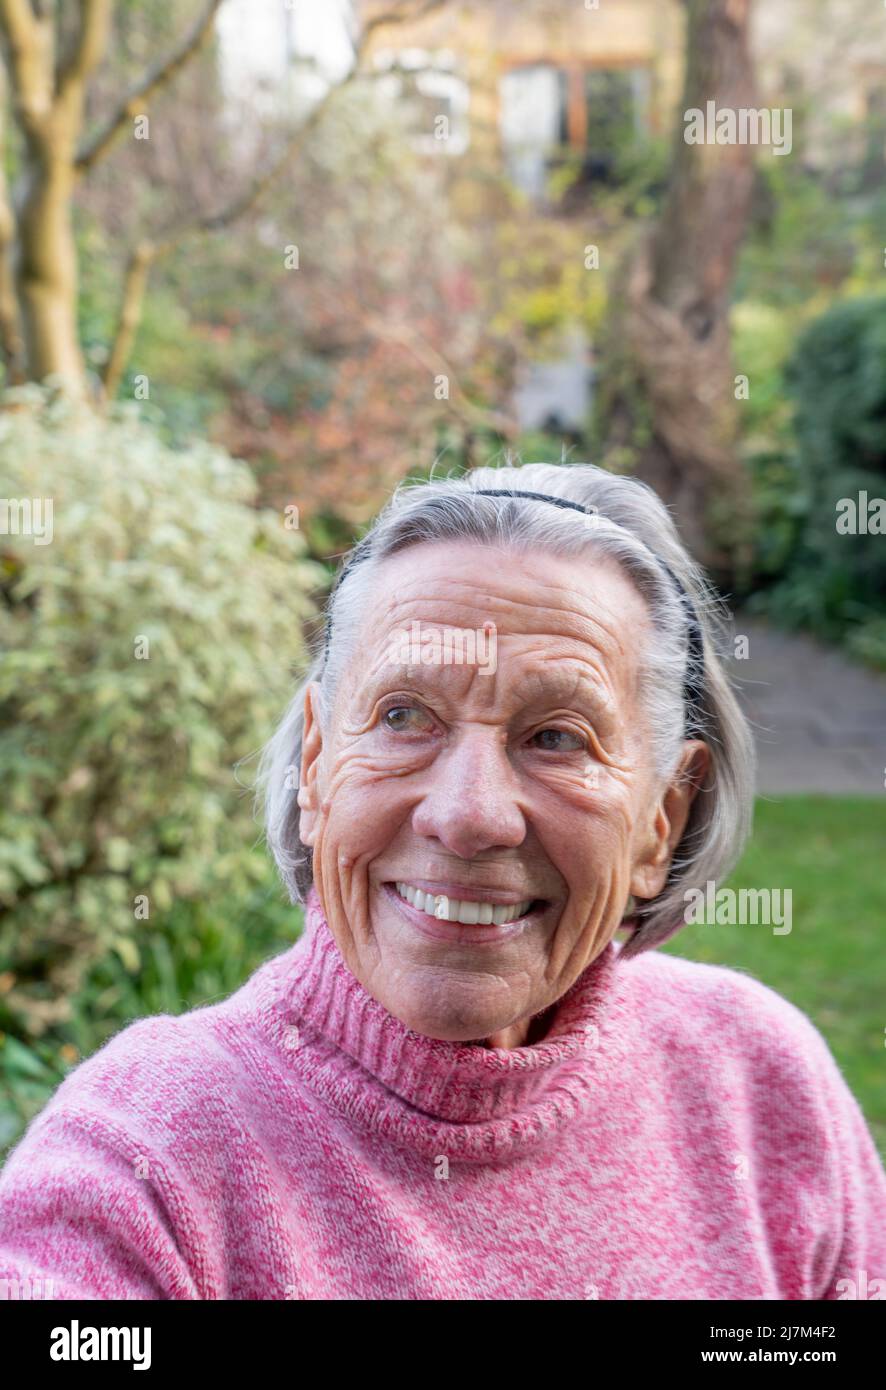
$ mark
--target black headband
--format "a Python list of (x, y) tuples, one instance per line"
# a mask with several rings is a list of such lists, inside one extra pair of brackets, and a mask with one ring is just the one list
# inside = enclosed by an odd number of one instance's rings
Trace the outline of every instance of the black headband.
[[(695, 607), (689, 594), (675, 573), (657, 554), (656, 559), (676, 587), (687, 616), (688, 640), (687, 672), (684, 687), (684, 702), (686, 710), (686, 737), (692, 737), (703, 728), (702, 710), (705, 670), (703, 636)], [(597, 509), (555, 496), (529, 491), (503, 489), (499, 490), (472, 489), (469, 495), (497, 496), (545, 501), (558, 507), (572, 509), (589, 516), (600, 515)], [(354, 549), (336, 581), (328, 603), (324, 653), (324, 664), (328, 654), (332, 625), (331, 610), (333, 596), (354, 566), (367, 558), (371, 551), (370, 537), (365, 537)]]

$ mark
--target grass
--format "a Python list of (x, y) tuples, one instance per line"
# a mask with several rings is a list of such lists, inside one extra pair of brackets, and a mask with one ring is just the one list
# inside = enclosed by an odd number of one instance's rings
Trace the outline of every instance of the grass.
[(662, 949), (687, 958), (739, 968), (767, 984), (803, 1010), (824, 1035), (864, 1113), (882, 1155), (886, 1156), (886, 882), (883, 863), (886, 850), (886, 800), (803, 795), (756, 802), (754, 838), (728, 885), (733, 888), (776, 888), (792, 890), (792, 931), (779, 936), (767, 925), (687, 925)]
[[(882, 864), (886, 842), (886, 800), (802, 796), (757, 801), (754, 839), (728, 886), (792, 890), (792, 931), (778, 936), (766, 925), (685, 926), (663, 949), (684, 957), (739, 968), (766, 983), (803, 1010), (822, 1032), (862, 1107), (882, 1155), (886, 1153), (886, 1041), (884, 1007), (886, 964), (886, 888)], [(33, 1045), (0, 1034), (0, 1158), (46, 1101), (67, 1072), (131, 1019), (157, 1012), (177, 1013), (227, 996), (264, 961), (294, 941), (302, 919), (283, 900), (269, 870), (267, 878), (226, 922), (199, 906), (182, 906), (140, 939), (140, 967), (133, 973), (115, 956), (103, 960), (77, 998), (71, 1024)]]

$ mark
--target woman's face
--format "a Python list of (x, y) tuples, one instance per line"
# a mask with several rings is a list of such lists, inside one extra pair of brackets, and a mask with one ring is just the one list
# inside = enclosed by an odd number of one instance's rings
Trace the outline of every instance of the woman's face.
[[(373, 997), (414, 1031), (437, 1038), (515, 1047), (534, 1040), (546, 1024), (530, 1020), (555, 1002), (604, 948), (621, 922), (630, 895), (652, 897), (660, 890), (708, 757), (704, 743), (686, 742), (679, 770), (690, 774), (662, 787), (656, 775), (638, 699), (638, 664), (650, 623), (644, 600), (615, 562), (513, 552), (466, 542), (412, 546), (385, 561), (324, 736), (317, 719), (316, 686), (308, 689), (299, 795), (301, 837), (313, 850), (314, 878), (327, 919), (349, 968)], [(454, 630), (479, 635), (477, 650), (455, 646), (456, 661), (435, 660), (430, 634), (455, 642)], [(510, 918), (529, 899), (530, 912), (500, 926), (475, 904), (510, 904)], [(449, 922), (453, 901), (469, 904), (460, 915), (479, 922)], [(397, 884), (421, 890), (418, 906), (401, 895)], [(403, 634), (426, 645), (404, 651)]]

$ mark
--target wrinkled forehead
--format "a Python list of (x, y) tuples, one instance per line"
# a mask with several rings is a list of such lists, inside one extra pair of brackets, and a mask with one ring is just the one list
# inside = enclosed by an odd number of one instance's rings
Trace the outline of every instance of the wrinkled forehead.
[[(648, 634), (649, 614), (645, 600), (618, 562), (606, 555), (561, 556), (465, 542), (442, 542), (411, 547), (384, 560), (376, 567), (361, 616), (360, 630), (348, 669), (349, 687), (376, 680), (385, 667), (390, 668), (398, 645), (413, 650), (416, 639), (429, 645), (432, 633), (455, 635), (465, 634), (461, 649), (470, 648), (473, 634), (475, 652), (488, 652), (490, 636), (517, 680), (521, 663), (535, 668), (548, 662), (552, 681), (560, 663), (565, 687), (580, 674), (583, 665), (615, 700), (634, 696), (642, 648)], [(441, 679), (449, 671), (452, 684), (459, 672), (443, 665)], [(432, 675), (434, 661), (425, 661)]]

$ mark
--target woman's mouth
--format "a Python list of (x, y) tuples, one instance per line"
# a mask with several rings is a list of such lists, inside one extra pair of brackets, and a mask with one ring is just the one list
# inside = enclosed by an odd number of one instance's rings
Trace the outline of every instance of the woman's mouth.
[(438, 920), (470, 925), (499, 925), (516, 920), (527, 914), (538, 900), (529, 898), (512, 904), (456, 898), (443, 893), (435, 893), (413, 886), (406, 882), (397, 882), (395, 886), (399, 895), (413, 906)]
[(528, 899), (512, 903), (496, 902), (493, 894), (487, 902), (428, 891), (403, 881), (382, 883), (382, 890), (404, 917), (426, 935), (438, 940), (463, 943), (492, 945), (522, 934), (526, 928), (538, 924), (538, 919), (554, 905), (544, 899)]

